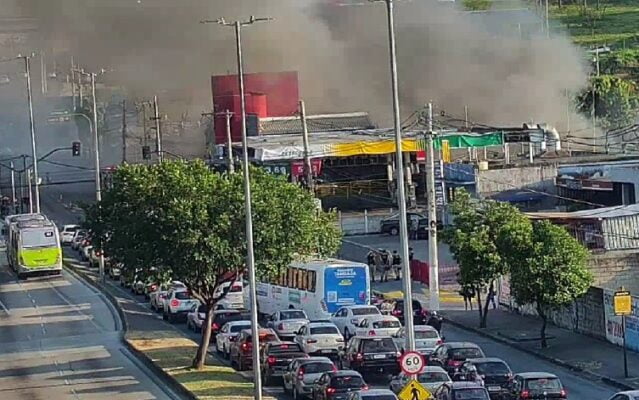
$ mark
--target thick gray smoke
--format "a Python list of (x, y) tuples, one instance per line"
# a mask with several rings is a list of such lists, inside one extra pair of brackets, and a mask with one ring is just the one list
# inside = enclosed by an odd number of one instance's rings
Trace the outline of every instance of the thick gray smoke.
[[(198, 112), (211, 107), (209, 75), (235, 71), (233, 31), (215, 24), (201, 25), (198, 20), (225, 17), (230, 20), (251, 15), (275, 17), (275, 21), (244, 28), (245, 61), (247, 72), (294, 70), (299, 72), (302, 93), (310, 112), (369, 110), (377, 122), (387, 124), (390, 120), (389, 74), (386, 17), (383, 3), (356, 2), (364, 5), (344, 5), (356, 1), (342, 0), (19, 0), (14, 4), (21, 13), (38, 17), (41, 24), (40, 45), (75, 55), (77, 60), (91, 68), (106, 66), (116, 69), (109, 79), (124, 84), (132, 94), (142, 96), (165, 91), (167, 97), (180, 91), (183, 100), (173, 105), (178, 113), (180, 106)], [(442, 110), (459, 115), (468, 105), (472, 120), (490, 124), (516, 124), (533, 119), (563, 126), (566, 114), (566, 90), (575, 92), (584, 86), (587, 75), (578, 50), (564, 37), (547, 38), (526, 31), (520, 38), (521, 27), (509, 25), (510, 13), (494, 13), (488, 18), (462, 12), (453, 5), (432, 0), (414, 0), (396, 3), (396, 16), (402, 110), (405, 116), (431, 100)]]

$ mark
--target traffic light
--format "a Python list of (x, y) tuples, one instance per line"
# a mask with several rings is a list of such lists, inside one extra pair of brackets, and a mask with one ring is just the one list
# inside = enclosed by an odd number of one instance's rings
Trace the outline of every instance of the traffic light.
[(144, 160), (149, 160), (151, 157), (150, 150), (150, 146), (147, 145), (142, 147), (142, 155)]
[(81, 142), (74, 141), (76, 142), (72, 142), (72, 156), (76, 157), (79, 156), (80, 156), (81, 150)]

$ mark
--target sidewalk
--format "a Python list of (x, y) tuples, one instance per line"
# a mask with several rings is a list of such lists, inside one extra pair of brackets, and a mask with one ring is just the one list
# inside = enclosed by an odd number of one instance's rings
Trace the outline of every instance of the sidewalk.
[[(403, 295), (403, 280), (390, 280), (382, 283), (378, 282), (372, 282), (372, 293), (379, 294), (386, 298), (401, 298)], [(444, 310), (463, 310), (464, 306), (464, 299), (459, 295), (458, 290), (450, 287), (444, 287), (440, 289), (440, 307)], [(414, 297), (422, 302), (427, 306), (429, 304), (430, 294), (428, 286), (416, 281), (412, 281), (412, 291)]]

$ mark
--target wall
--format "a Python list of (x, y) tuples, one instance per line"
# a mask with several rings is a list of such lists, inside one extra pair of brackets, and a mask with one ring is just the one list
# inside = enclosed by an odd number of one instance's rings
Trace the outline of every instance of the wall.
[(538, 166), (522, 167), (481, 171), (477, 171), (476, 185), (477, 189), (477, 194), (482, 197), (486, 197), (500, 192), (522, 188), (528, 188), (550, 193), (556, 193), (555, 180), (557, 173), (557, 165), (540, 165)]
[(602, 253), (592, 253), (589, 262), (589, 268), (593, 274), (594, 278), (594, 286), (611, 289), (616, 289), (623, 285), (628, 290), (635, 293), (639, 293), (639, 253), (635, 250), (624, 250), (622, 251), (609, 251)]
[(621, 161), (619, 162), (613, 162), (586, 164), (582, 164), (562, 165), (558, 170), (559, 175), (566, 176), (589, 178), (594, 178), (613, 182), (628, 183), (634, 185), (635, 199), (639, 201), (639, 162), (635, 161)]

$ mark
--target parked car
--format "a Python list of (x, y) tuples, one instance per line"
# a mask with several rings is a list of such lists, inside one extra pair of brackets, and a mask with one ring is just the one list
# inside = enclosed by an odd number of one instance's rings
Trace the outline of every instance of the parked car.
[(465, 400), (490, 400), (489, 395), (486, 389), (478, 383), (472, 382), (453, 382), (441, 385), (434, 393), (434, 399), (439, 400), (464, 399)]
[(267, 327), (274, 329), (275, 331), (282, 340), (288, 340), (293, 338), (302, 326), (306, 325), (309, 321), (309, 320), (306, 314), (303, 310), (290, 309), (279, 311), (270, 316), (267, 325)]
[(232, 343), (238, 338), (241, 331), (247, 329), (251, 329), (251, 322), (248, 320), (239, 320), (237, 321), (229, 321), (224, 324), (215, 337), (215, 345), (217, 352), (221, 354), (228, 359), (230, 355), (230, 348)]
[(121, 267), (120, 269), (120, 264), (116, 264), (116, 265), (111, 264), (108, 269), (108, 273), (109, 277), (113, 280), (119, 280), (122, 274)]
[[(90, 268), (99, 268), (100, 258), (101, 254), (103, 254), (103, 250), (96, 250), (96, 249), (92, 247), (89, 252), (89, 258), (88, 262)], [(110, 267), (110, 258), (106, 256), (104, 256), (104, 261), (105, 271), (109, 269)]]
[(345, 339), (347, 339), (354, 335), (358, 324), (365, 318), (381, 314), (380, 310), (375, 306), (363, 305), (354, 305), (350, 306), (346, 306), (341, 308), (332, 316), (331, 320), (338, 328), (343, 335)]
[(348, 393), (355, 391), (367, 390), (368, 386), (359, 372), (348, 370), (329, 372), (322, 374), (320, 378), (314, 383), (312, 390), (312, 400), (346, 400)]
[(226, 282), (216, 288), (214, 295), (213, 293), (214, 298), (219, 298), (227, 288), (229, 288), (225, 296), (221, 300), (216, 303), (216, 307), (220, 309), (244, 309), (244, 293), (243, 291), (244, 285), (242, 281), (237, 281), (232, 283), (230, 282)]
[[(399, 213), (398, 213), (381, 220), (380, 225), (380, 229), (381, 233), (389, 234), (395, 236), (399, 234), (400, 224), (399, 217)], [(411, 212), (407, 212), (407, 227), (410, 228), (411, 224), (411, 220), (420, 221), (424, 220), (424, 221), (428, 222), (428, 218), (424, 215), (419, 213)]]
[(310, 322), (301, 328), (295, 337), (294, 341), (299, 344), (306, 353), (310, 355), (321, 355), (331, 357), (338, 357), (339, 351), (343, 349), (345, 342), (343, 337), (336, 326), (330, 322)]
[(482, 349), (476, 344), (468, 342), (449, 342), (438, 345), (429, 357), (428, 364), (442, 367), (452, 376), (456, 371), (467, 359), (478, 358), (482, 358), (486, 357)]
[(74, 232), (74, 235), (71, 242), (71, 249), (75, 250), (77, 251), (79, 246), (84, 238), (88, 235), (88, 234), (87, 230), (83, 229), (79, 229)]
[(80, 228), (78, 225), (63, 225), (62, 231), (61, 229), (59, 233), (60, 235), (60, 241), (62, 245), (67, 245), (71, 244), (72, 241), (75, 234)]
[(398, 398), (392, 391), (385, 389), (370, 389), (372, 390), (360, 391), (352, 392), (347, 395), (347, 400), (398, 400)]
[(639, 400), (639, 390), (632, 390), (630, 391), (625, 391), (617, 393), (610, 398), (609, 400)]
[[(251, 329), (240, 331), (240, 334), (237, 340), (231, 344), (230, 351), (230, 361), (232, 366), (240, 371), (246, 370), (250, 367), (252, 367), (252, 340)], [(274, 342), (278, 342), (280, 341), (275, 332), (271, 329), (259, 328), (259, 342), (262, 347), (265, 343)]]
[(173, 282), (156, 285), (158, 284), (153, 284), (144, 291), (148, 294), (150, 306), (154, 311), (159, 312), (164, 310), (164, 300), (166, 299), (168, 291), (173, 288), (182, 288), (186, 289), (186, 285), (179, 281), (171, 281)]
[[(433, 394), (442, 384), (448, 384), (452, 383), (452, 379), (443, 368), (435, 366), (425, 366), (421, 373), (417, 377), (418, 382)], [(393, 377), (388, 387), (395, 393), (399, 393), (406, 385), (408, 383), (409, 377), (401, 371), (401, 373)]]
[(344, 351), (340, 352), (339, 362), (342, 369), (351, 369), (362, 373), (369, 372), (379, 372), (393, 374), (399, 373), (399, 368), (398, 359), (401, 354), (391, 337), (366, 337), (354, 336), (349, 341)]
[[(420, 301), (416, 300), (412, 300), (413, 317), (413, 321), (414, 325), (426, 325), (429, 317), (426, 309), (422, 305)], [(402, 325), (405, 325), (404, 314), (404, 299), (397, 299), (394, 303), (391, 315), (399, 319)]]
[(185, 319), (192, 307), (199, 305), (199, 301), (193, 298), (189, 290), (184, 287), (173, 287), (168, 291), (163, 303), (163, 319), (173, 323), (180, 319)]
[[(93, 247), (88, 240), (88, 244), (84, 244), (80, 247), (80, 257), (81, 261), (89, 261), (90, 257), (90, 252), (92, 251)], [(86, 243), (86, 239), (85, 242)]]
[(291, 342), (270, 342), (272, 343), (267, 343), (262, 347), (260, 355), (260, 365), (265, 385), (271, 385), (276, 378), (280, 378), (285, 372), (288, 366), (294, 359), (301, 358), (308, 358), (307, 354), (303, 352), (301, 347), (297, 343)]
[[(414, 334), (416, 351), (425, 356), (429, 356), (437, 346), (443, 343), (443, 340), (436, 329), (427, 325), (414, 326)], [(401, 352), (405, 352), (406, 334), (406, 329), (402, 326), (393, 337), (397, 345)]]
[(374, 315), (363, 319), (356, 327), (355, 334), (357, 336), (392, 336), (396, 334), (401, 327), (401, 325), (398, 319), (392, 316), (380, 315)]
[[(212, 325), (211, 330), (211, 341), (215, 340), (217, 335), (223, 326), (227, 323), (231, 321), (250, 321), (250, 313), (237, 310), (223, 310), (215, 310), (213, 313)], [(200, 314), (200, 318), (204, 320), (206, 312)]]
[(311, 395), (314, 382), (325, 372), (337, 371), (336, 367), (330, 359), (326, 357), (309, 357), (307, 358), (297, 358), (290, 363), (282, 376), (282, 383), (285, 393), (291, 393), (294, 400)]
[(514, 376), (509, 389), (511, 400), (527, 400), (542, 399), (546, 400), (553, 399), (567, 399), (567, 393), (561, 381), (556, 375), (543, 372), (528, 372), (524, 373), (519, 373)]
[(470, 367), (474, 367), (484, 382), (484, 386), (488, 391), (492, 400), (500, 400), (508, 398), (510, 383), (513, 377), (512, 371), (506, 362), (498, 358), (476, 358), (472, 359), (468, 359), (463, 363), (459, 369), (459, 374), (463, 376), (467, 375)]

